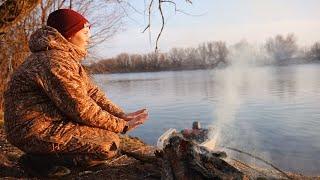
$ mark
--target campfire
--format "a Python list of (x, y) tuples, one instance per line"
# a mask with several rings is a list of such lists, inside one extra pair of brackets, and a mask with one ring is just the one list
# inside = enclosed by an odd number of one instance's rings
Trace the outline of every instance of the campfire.
[(156, 156), (162, 159), (162, 178), (167, 179), (237, 179), (243, 179), (245, 178), (244, 174), (224, 160), (227, 156), (226, 152), (209, 149), (204, 145), (209, 144), (213, 144), (216, 142), (209, 142), (208, 139), (209, 130), (201, 128), (199, 122), (194, 122), (192, 129), (185, 129), (178, 133), (175, 129), (170, 129), (160, 137), (157, 146), (163, 149), (156, 151)]

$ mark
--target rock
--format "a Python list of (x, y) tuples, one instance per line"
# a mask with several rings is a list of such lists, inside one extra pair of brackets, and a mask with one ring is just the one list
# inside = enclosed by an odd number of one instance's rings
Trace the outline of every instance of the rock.
[(66, 167), (62, 166), (54, 166), (53, 168), (49, 170), (48, 175), (48, 177), (51, 177), (56, 178), (65, 176), (70, 174), (71, 172), (71, 170)]
[(83, 171), (81, 172), (77, 175), (81, 176), (89, 174), (92, 174), (94, 172), (92, 171)]

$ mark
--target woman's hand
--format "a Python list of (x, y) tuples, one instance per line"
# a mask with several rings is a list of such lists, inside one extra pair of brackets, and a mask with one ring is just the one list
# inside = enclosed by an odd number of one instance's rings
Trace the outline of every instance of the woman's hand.
[(142, 114), (148, 114), (147, 110), (146, 109), (142, 109), (131, 113), (126, 114), (122, 117), (120, 117), (126, 121), (130, 121), (137, 117), (138, 116)]
[(145, 110), (145, 112), (141, 113), (131, 120), (127, 122), (127, 127), (128, 125), (127, 131), (133, 130), (134, 129), (145, 122), (148, 118), (148, 114)]

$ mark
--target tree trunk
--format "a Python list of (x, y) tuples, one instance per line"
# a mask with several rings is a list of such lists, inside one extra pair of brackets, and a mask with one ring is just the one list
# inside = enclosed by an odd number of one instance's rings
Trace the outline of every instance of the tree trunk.
[(10, 28), (16, 24), (30, 13), (40, 2), (40, 0), (6, 0), (0, 7), (0, 36), (2, 36), (8, 32)]
[[(6, 37), (11, 30), (22, 20), (29, 15), (32, 10), (36, 8), (36, 7), (40, 2), (40, 0), (6, 0), (0, 7), (0, 39), (1, 37), (0, 43), (2, 47), (7, 46), (7, 41), (12, 35), (12, 33), (9, 35), (10, 37)], [(5, 55), (9, 53), (2, 53), (0, 61), (0, 75), (1, 79), (0, 90), (0, 123), (3, 118), (3, 94), (5, 87), (7, 83), (7, 79), (12, 69), (19, 65), (21, 62), (20, 58), (13, 56), (9, 57)], [(8, 52), (12, 49), (6, 49), (0, 48)], [(20, 48), (20, 52), (24, 51), (25, 48)], [(17, 31), (16, 37), (20, 35)], [(14, 43), (17, 45), (14, 41), (8, 44)], [(22, 41), (19, 41), (19, 43), (21, 44)], [(19, 55), (20, 56), (21, 52)]]

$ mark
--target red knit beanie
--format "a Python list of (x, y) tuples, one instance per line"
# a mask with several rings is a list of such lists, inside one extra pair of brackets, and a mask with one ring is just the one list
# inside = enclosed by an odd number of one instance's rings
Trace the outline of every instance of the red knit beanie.
[(84, 24), (88, 22), (88, 20), (80, 14), (77, 12), (70, 9), (60, 9), (50, 13), (50, 14), (47, 21), (47, 25), (56, 29), (66, 38), (68, 38), (75, 34), (77, 32), (84, 28)]

